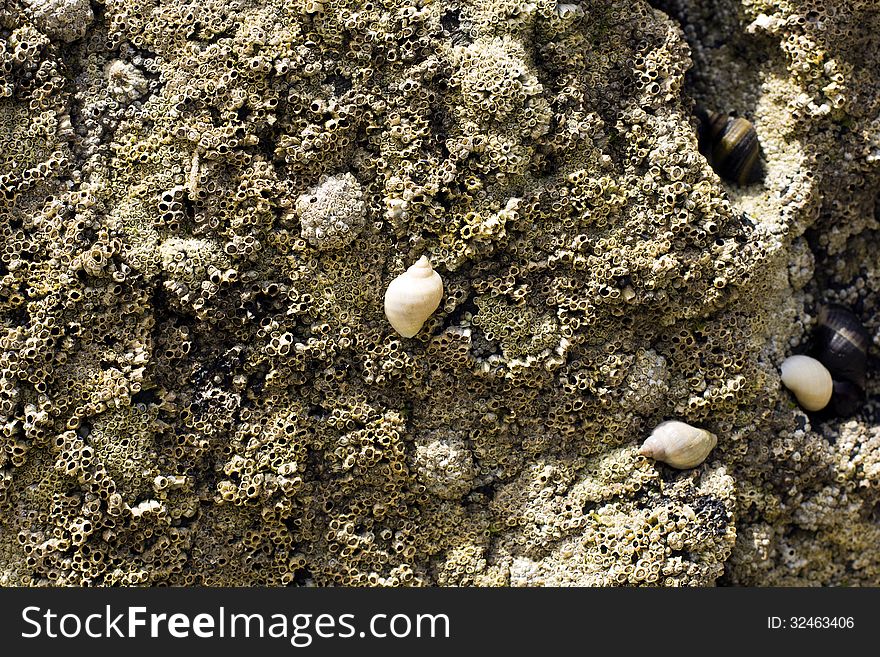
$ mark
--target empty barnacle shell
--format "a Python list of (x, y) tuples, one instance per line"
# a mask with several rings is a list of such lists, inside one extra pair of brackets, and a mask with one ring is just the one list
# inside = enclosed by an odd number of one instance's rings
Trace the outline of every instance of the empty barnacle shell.
[(856, 315), (846, 308), (836, 305), (830, 305), (820, 309), (815, 333), (816, 341), (816, 358), (826, 366), (835, 381), (847, 381), (864, 390), (867, 365), (867, 355), (870, 337)]
[(792, 355), (781, 364), (781, 378), (784, 385), (794, 394), (802, 408), (809, 411), (819, 411), (827, 406), (831, 398), (833, 390), (833, 383), (831, 375), (827, 368), (819, 361), (811, 357), (803, 355)]
[(701, 464), (708, 456), (717, 443), (717, 437), (711, 432), (692, 426), (680, 421), (664, 421), (656, 427), (652, 433), (645, 441), (639, 450), (638, 454), (662, 461), (677, 469), (686, 469), (693, 468)]
[(443, 285), (441, 277), (433, 269), (428, 257), (422, 256), (417, 262), (390, 283), (385, 293), (384, 306), (386, 316), (394, 329), (401, 335), (408, 338), (416, 335), (424, 323), (438, 307), (443, 295)]
[(742, 185), (758, 182), (763, 174), (759, 156), (760, 146), (756, 130), (751, 122), (743, 118), (698, 108), (696, 114), (700, 122), (699, 133), (699, 147), (717, 173), (724, 178)]

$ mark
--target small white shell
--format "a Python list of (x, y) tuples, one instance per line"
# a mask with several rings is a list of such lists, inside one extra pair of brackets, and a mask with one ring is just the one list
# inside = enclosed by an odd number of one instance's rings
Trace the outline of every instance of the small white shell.
[(427, 257), (422, 256), (417, 262), (390, 283), (385, 293), (384, 306), (386, 316), (394, 329), (401, 335), (408, 338), (417, 334), (424, 323), (438, 307), (443, 295), (443, 285), (441, 277), (433, 269)]
[(833, 393), (833, 381), (830, 373), (824, 365), (816, 359), (802, 355), (794, 355), (786, 359), (781, 365), (781, 378), (784, 385), (793, 392), (799, 403), (806, 411), (819, 411), (827, 406)]
[(645, 441), (639, 450), (638, 454), (662, 461), (677, 469), (686, 469), (693, 468), (701, 464), (708, 456), (717, 443), (717, 437), (710, 432), (700, 429), (679, 421), (665, 421), (658, 425)]

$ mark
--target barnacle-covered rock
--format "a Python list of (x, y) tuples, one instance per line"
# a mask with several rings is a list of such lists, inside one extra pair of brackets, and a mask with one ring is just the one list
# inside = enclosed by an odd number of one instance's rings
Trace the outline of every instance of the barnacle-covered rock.
[[(877, 200), (880, 159), (880, 79), (873, 61), (880, 18), (867, 0), (761, 2), (680, 0), (575, 2), (205, 1), (193, 7), (170, 1), (105, 0), (98, 11), (80, 0), (28, 0), (6, 12), (0, 59), (0, 583), (6, 585), (580, 585), (878, 584), (876, 351), (880, 343)], [(780, 387), (776, 365), (792, 354), (815, 353), (819, 307), (846, 306), (864, 325), (865, 363), (835, 385), (837, 399), (858, 399), (846, 421), (833, 413), (804, 413)], [(695, 135), (695, 105), (748, 118), (759, 131), (763, 185), (727, 185), (714, 175)], [(680, 473), (635, 456), (633, 446), (670, 416), (713, 430), (719, 441), (702, 466)], [(389, 326), (384, 305), (387, 284), (424, 255), (442, 276), (442, 292), (404, 338)]]
[(83, 37), (87, 29), (94, 19), (94, 15), (89, 0), (23, 0), (25, 10), (29, 16), (46, 35), (54, 39), (58, 39), (64, 42), (70, 42)]

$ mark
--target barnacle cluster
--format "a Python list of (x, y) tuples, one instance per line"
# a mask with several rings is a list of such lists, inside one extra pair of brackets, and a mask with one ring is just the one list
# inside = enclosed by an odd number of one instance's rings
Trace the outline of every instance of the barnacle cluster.
[(297, 199), (295, 206), (301, 225), (301, 236), (318, 249), (336, 248), (343, 247), (352, 242), (363, 228), (366, 218), (361, 186), (350, 172), (343, 175), (326, 178), (321, 184), (309, 190)]
[(87, 29), (94, 19), (92, 8), (88, 0), (23, 0), (21, 9), (40, 31), (50, 38), (63, 42), (71, 42), (84, 36)]
[[(857, 62), (876, 42), (880, 21), (870, 2), (797, 0), (513, 1), (207, 0), (191, 6), (172, 0), (49, 1), (13, 0), (0, 7), (0, 583), (6, 585), (652, 585), (877, 583), (880, 480), (875, 376), (864, 381), (868, 400), (852, 419), (806, 417), (781, 391), (776, 366), (787, 354), (805, 352), (822, 303), (850, 307), (880, 348), (880, 271), (876, 264), (880, 78)], [(760, 141), (764, 184), (739, 186), (717, 177), (699, 149), (694, 106), (750, 117)], [(410, 338), (397, 333), (383, 312), (386, 288), (423, 256), (442, 277), (442, 297)], [(656, 425), (674, 418), (717, 436), (717, 446), (698, 468), (678, 472), (638, 456), (638, 447)]]

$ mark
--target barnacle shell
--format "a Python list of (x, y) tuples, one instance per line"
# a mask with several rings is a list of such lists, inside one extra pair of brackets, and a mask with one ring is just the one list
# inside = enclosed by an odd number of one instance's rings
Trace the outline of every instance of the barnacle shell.
[(847, 381), (864, 390), (865, 384), (867, 361), (867, 354), (870, 337), (856, 315), (842, 306), (833, 305), (822, 308), (819, 313), (816, 331), (817, 352), (816, 358), (826, 366), (834, 380)]
[(394, 329), (403, 337), (412, 337), (418, 333), (424, 323), (437, 308), (443, 295), (443, 285), (441, 277), (433, 269), (427, 257), (422, 256), (417, 262), (390, 283), (385, 293), (384, 306), (386, 316)]
[(826, 407), (831, 398), (833, 390), (833, 384), (831, 375), (827, 368), (816, 359), (803, 355), (794, 355), (786, 359), (781, 366), (781, 378), (784, 385), (793, 392), (799, 403), (807, 411), (819, 411)]
[(706, 156), (717, 173), (726, 179), (744, 185), (756, 182), (761, 178), (762, 173), (759, 157), (760, 146), (756, 130), (751, 122), (745, 119), (698, 108), (697, 115), (700, 121), (699, 139), (701, 152)]
[(701, 464), (708, 456), (717, 443), (717, 437), (712, 433), (679, 421), (665, 421), (658, 425), (645, 441), (639, 450), (639, 454), (662, 461), (677, 469), (686, 469), (693, 468)]

